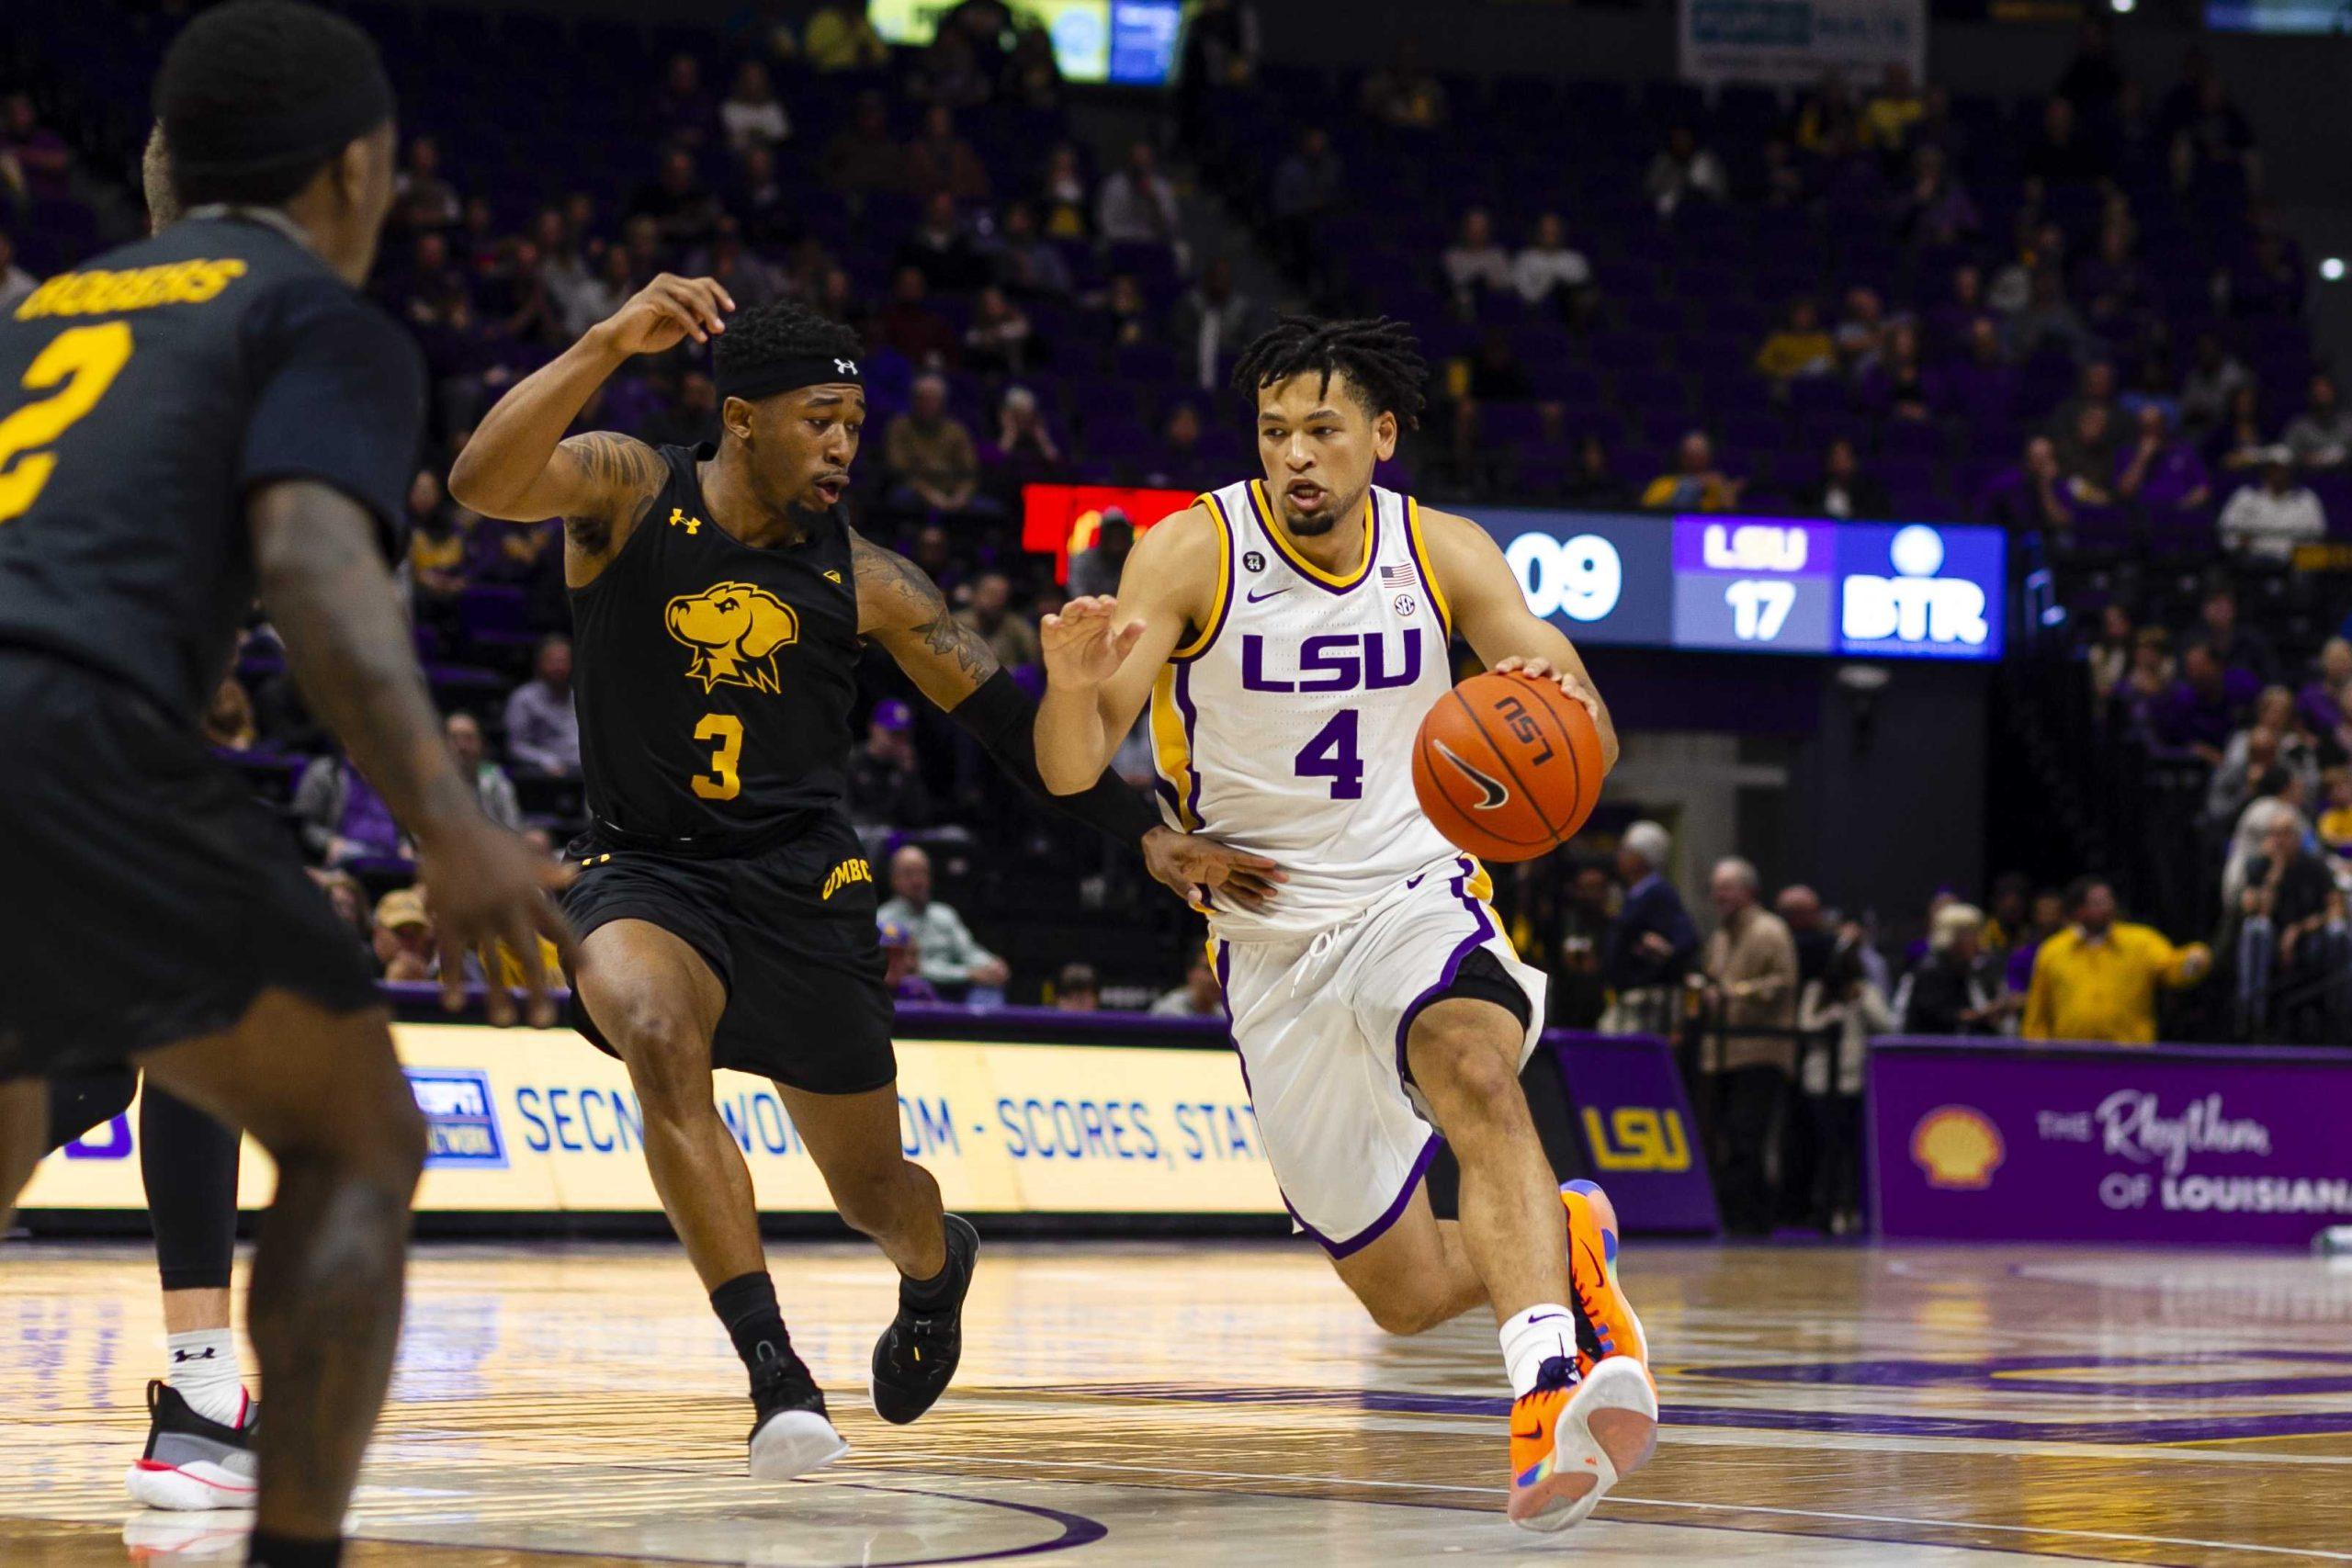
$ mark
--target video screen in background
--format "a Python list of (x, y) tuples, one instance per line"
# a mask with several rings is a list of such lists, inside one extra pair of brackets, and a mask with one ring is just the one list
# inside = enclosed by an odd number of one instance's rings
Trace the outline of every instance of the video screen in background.
[(2005, 538), (1997, 528), (1945, 525), (1860, 523), (1713, 514), (1677, 516), (1485, 508), (1477, 518), (1502, 547), (1532, 611), (1580, 641), (1689, 649), (1982, 660), (2002, 657), (2007, 602)]
[[(1051, 36), (1061, 73), (1068, 80), (1078, 83), (1165, 86), (1173, 72), (1182, 14), (1182, 0), (1011, 0), (1017, 22), (1043, 26)], [(933, 41), (942, 18), (955, 8), (956, 0), (870, 0), (869, 16), (880, 36), (894, 45), (922, 47)]]
[(2325, 34), (2352, 32), (2352, 0), (2208, 0), (2205, 15), (2207, 28), (2218, 31), (2288, 34)]

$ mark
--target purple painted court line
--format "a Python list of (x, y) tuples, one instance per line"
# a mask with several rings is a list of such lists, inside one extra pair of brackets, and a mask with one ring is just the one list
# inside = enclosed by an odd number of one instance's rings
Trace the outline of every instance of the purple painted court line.
[(1055, 1539), (1015, 1547), (942, 1557), (895, 1559), (885, 1562), (863, 1561), (853, 1568), (933, 1568), (936, 1565), (988, 1562), (1067, 1551), (1102, 1540), (1111, 1533), (1107, 1526), (1087, 1517), (1050, 1507), (1000, 1499), (907, 1487), (888, 1486), (862, 1483), (842, 1483), (852, 1489), (947, 1500), (1025, 1514), (1058, 1526), (1062, 1533)]
[[(1964, 1362), (1918, 1359), (1890, 1359), (1677, 1369), (1678, 1375), (1711, 1379), (1815, 1385), (1899, 1387), (1968, 1386), (1996, 1392), (2112, 1396), (2125, 1392), (2137, 1398), (2192, 1399), (2352, 1393), (2352, 1372), (2335, 1376), (2233, 1378), (2222, 1375), (2231, 1363), (2247, 1360), (2308, 1361), (2352, 1369), (2352, 1355), (2315, 1351), (2269, 1351), (2249, 1348), (2165, 1356), (2117, 1357), (2097, 1355), (1991, 1358)], [(2018, 1376), (2038, 1371), (2143, 1368), (2182, 1369), (2205, 1374), (2197, 1378), (2137, 1382)]]
[[(2121, 1445), (2352, 1434), (2352, 1410), (2181, 1418), (2034, 1421), (1996, 1418), (1707, 1406), (1668, 1402), (1661, 1409), (1661, 1425), (1856, 1435)], [(1170, 1402), (1353, 1409), (1371, 1413), (1507, 1416), (1510, 1401), (1499, 1396), (1420, 1394), (1390, 1391), (1275, 1388), (1233, 1389), (1163, 1384), (1046, 1386), (1026, 1392)]]

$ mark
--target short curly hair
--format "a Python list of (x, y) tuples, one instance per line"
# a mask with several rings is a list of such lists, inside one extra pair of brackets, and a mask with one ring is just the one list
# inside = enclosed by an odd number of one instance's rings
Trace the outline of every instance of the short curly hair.
[(1405, 429), (1417, 429), (1425, 401), (1429, 370), (1413, 331), (1404, 322), (1386, 318), (1330, 321), (1293, 314), (1284, 317), (1244, 350), (1236, 366), (1232, 385), (1255, 408), (1260, 390), (1302, 374), (1319, 373), (1326, 391), (1334, 373), (1345, 372), (1357, 401), (1372, 415), (1391, 412)]
[(725, 333), (718, 334), (713, 353), (713, 367), (722, 383), (780, 360), (831, 356), (854, 360), (864, 354), (861, 337), (853, 328), (824, 316), (798, 301), (788, 299), (744, 309), (727, 318)]

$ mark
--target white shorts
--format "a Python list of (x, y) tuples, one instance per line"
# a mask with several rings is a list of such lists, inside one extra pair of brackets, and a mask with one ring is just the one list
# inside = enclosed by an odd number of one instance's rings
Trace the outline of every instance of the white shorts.
[(1546, 988), (1545, 974), (1521, 962), (1484, 898), (1485, 874), (1466, 858), (1415, 877), (1354, 918), (1313, 937), (1212, 942), (1254, 1111), (1275, 1177), (1297, 1226), (1340, 1258), (1377, 1240), (1404, 1212), (1440, 1141), (1427, 1107), (1407, 1077), (1406, 1033), (1420, 1009), (1453, 987), (1464, 958), (1483, 948), (1528, 995), (1530, 1021), (1519, 1059), (1522, 1066), (1542, 1032)]

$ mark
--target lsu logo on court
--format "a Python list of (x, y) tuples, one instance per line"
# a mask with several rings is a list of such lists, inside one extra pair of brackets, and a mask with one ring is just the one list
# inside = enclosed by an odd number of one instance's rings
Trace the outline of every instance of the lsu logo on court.
[(1908, 1145), (1912, 1159), (1920, 1167), (1930, 1188), (1953, 1190), (1981, 1190), (1990, 1186), (1994, 1173), (2006, 1158), (2006, 1148), (1998, 1129), (1986, 1115), (1972, 1107), (1955, 1104), (1939, 1107), (1927, 1112), (1916, 1125)]
[(865, 858), (852, 858), (838, 864), (829, 874), (823, 886), (820, 901), (828, 900), (844, 886), (861, 883), (871, 884), (874, 880), (870, 863)]
[(509, 1165), (486, 1073), (471, 1069), (405, 1067), (404, 1072), (419, 1109), (425, 1118), (428, 1133), (427, 1168), (506, 1168)]
[(685, 676), (702, 682), (707, 693), (722, 683), (771, 693), (781, 690), (773, 655), (778, 648), (797, 641), (798, 626), (797, 613), (769, 591), (752, 584), (730, 581), (717, 584), (700, 593), (675, 597), (665, 607), (664, 621), (670, 636), (694, 651)]
[(1643, 1171), (1677, 1173), (1691, 1168), (1690, 1145), (1679, 1112), (1672, 1108), (1621, 1106), (1612, 1110), (1605, 1125), (1599, 1108), (1584, 1107), (1581, 1114), (1593, 1163), (1603, 1171)]

